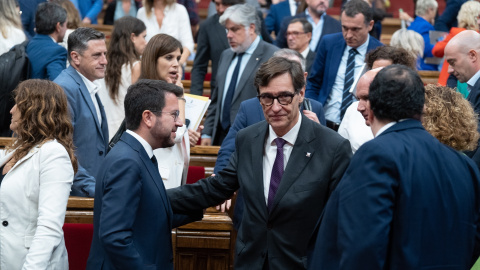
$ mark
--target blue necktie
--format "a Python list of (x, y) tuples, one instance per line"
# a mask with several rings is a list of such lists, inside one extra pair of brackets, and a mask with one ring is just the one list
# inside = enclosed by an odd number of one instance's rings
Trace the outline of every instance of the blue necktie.
[(342, 102), (341, 106), (341, 110), (340, 119), (342, 120), (346, 110), (351, 104), (353, 102), (352, 95), (350, 92), (350, 89), (353, 83), (354, 79), (355, 57), (357, 53), (358, 53), (356, 49), (353, 48), (349, 50), (349, 55), (348, 57), (346, 71), (344, 81), (344, 86)]
[(283, 138), (277, 138), (274, 140), (277, 146), (277, 152), (275, 160), (272, 169), (269, 191), (268, 196), (268, 209), (270, 212), (273, 205), (274, 198), (278, 189), (280, 182), (284, 172), (284, 161), (283, 146), (284, 146), (286, 142)]
[(235, 91), (238, 79), (239, 72), (241, 63), (241, 60), (244, 54), (245, 53), (241, 53), (237, 54), (237, 63), (236, 65), (233, 73), (231, 79), (224, 101), (222, 112), (221, 127), (222, 125), (223, 130), (227, 131), (230, 126), (230, 111), (231, 105)]

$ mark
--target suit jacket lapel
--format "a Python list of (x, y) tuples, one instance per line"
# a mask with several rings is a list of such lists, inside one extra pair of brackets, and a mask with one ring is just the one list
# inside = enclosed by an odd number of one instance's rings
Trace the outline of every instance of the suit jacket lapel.
[[(14, 169), (32, 156), (39, 151), (40, 147), (40, 145), (36, 145), (38, 146), (33, 147), (25, 156), (18, 161), (16, 163), (10, 170), (11, 171), (15, 170)], [(2, 166), (11, 159), (15, 151), (13, 151), (9, 153), (1, 159), (0, 160), (0, 166)]]
[(293, 183), (298, 179), (301, 173), (309, 162), (314, 154), (314, 148), (309, 145), (310, 142), (315, 139), (312, 131), (312, 122), (302, 115), (302, 121), (298, 135), (288, 162), (283, 175), (278, 189), (274, 199), (273, 206), (271, 212), (275, 211), (275, 209), (279, 202), (286, 193), (290, 188)]
[[(80, 92), (89, 109), (92, 114), (92, 118), (94, 119), (98, 131), (105, 140), (104, 135), (102, 128), (99, 122), (95, 107), (93, 103), (93, 101), (87, 88), (85, 84), (80, 76), (75, 69), (71, 66), (67, 69), (69, 73), (79, 86)], [(102, 123), (107, 121), (106, 120), (105, 114), (104, 111), (102, 117), (104, 117)], [(102, 104), (101, 103), (99, 103), (99, 107), (104, 107), (100, 105)], [(103, 108), (99, 109), (102, 113)]]
[(252, 73), (256, 70), (260, 62), (260, 59), (262, 59), (264, 49), (264, 45), (262, 40), (261, 39), (255, 51), (252, 54), (248, 62), (243, 71), (236, 88), (232, 101), (232, 104), (238, 98), (247, 81), (249, 81), (248, 78), (250, 78)]
[[(343, 40), (341, 46), (333, 46), (331, 56), (332, 54), (331, 63), (330, 61), (331, 66), (328, 69), (329, 74), (329, 78), (336, 78), (336, 74), (337, 74), (346, 45), (345, 40), (344, 42), (343, 37), (342, 35), (342, 40)], [(334, 79), (331, 83), (333, 87)]]
[(265, 139), (268, 135), (268, 123), (264, 121), (264, 123), (255, 135), (253, 136), (251, 158), (252, 166), (251, 164), (252, 172), (252, 180), (254, 187), (252, 190), (256, 193), (251, 197), (259, 200), (254, 204), (259, 206), (263, 213), (264, 217), (268, 217), (268, 210), (265, 202), (266, 202), (264, 193), (263, 174), (263, 165), (264, 147)]
[(228, 70), (229, 67), (234, 57), (234, 53), (230, 50), (232, 49), (226, 49), (229, 50), (225, 52), (223, 56), (222, 61), (220, 61), (217, 73), (217, 83), (218, 95), (217, 93), (218, 98), (217, 102), (219, 102), (219, 104), (222, 104), (223, 97), (225, 89), (229, 86), (226, 85), (226, 78)]
[(126, 132), (122, 135), (121, 139), (129, 145), (138, 152), (141, 159), (147, 169), (148, 172), (159, 193), (163, 203), (163, 205), (167, 214), (170, 227), (172, 226), (172, 220), (171, 218), (172, 214), (172, 210), (168, 199), (166, 193), (164, 185), (161, 176), (160, 176), (158, 168), (156, 168), (152, 161), (139, 141)]

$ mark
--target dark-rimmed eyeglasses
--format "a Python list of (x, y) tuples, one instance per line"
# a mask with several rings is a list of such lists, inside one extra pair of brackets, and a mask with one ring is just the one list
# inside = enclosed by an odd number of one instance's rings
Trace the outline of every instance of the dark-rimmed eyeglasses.
[(287, 105), (291, 104), (295, 95), (295, 93), (282, 93), (277, 96), (274, 96), (270, 94), (265, 93), (257, 96), (257, 97), (262, 105), (269, 106), (273, 105), (275, 99), (282, 105)]
[(177, 120), (179, 116), (179, 112), (180, 114), (179, 110), (171, 111), (173, 112), (167, 112), (159, 111), (149, 110), (153, 113), (157, 113), (160, 114), (165, 113), (169, 114), (173, 117), (174, 121), (178, 121)]

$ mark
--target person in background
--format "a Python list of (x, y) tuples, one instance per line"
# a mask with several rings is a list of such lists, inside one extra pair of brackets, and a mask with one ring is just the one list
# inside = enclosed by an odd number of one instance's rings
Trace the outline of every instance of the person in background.
[(183, 5), (186, 9), (189, 16), (191, 29), (192, 29), (192, 33), (193, 37), (196, 37), (196, 34), (198, 30), (198, 26), (200, 21), (200, 18), (198, 13), (197, 0), (177, 0), (177, 3)]
[(35, 20), (37, 34), (28, 44), (26, 50), (28, 56), (31, 64), (31, 77), (36, 78), (53, 80), (66, 68), (67, 56), (67, 50), (57, 43), (63, 42), (67, 27), (67, 11), (62, 7), (55, 3), (47, 2), (39, 4), (36, 14), (36, 22)]
[(477, 115), (474, 111), (471, 105), (461, 94), (450, 88), (443, 86), (430, 84), (425, 86), (425, 107), (422, 119), (422, 124), (425, 129), (442, 143), (460, 152), (467, 151), (471, 151), (476, 149), (480, 135), (477, 130), (478, 126)]
[[(444, 57), (445, 48), (449, 41), (455, 36), (459, 33), (465, 30), (473, 30), (479, 32), (480, 3), (476, 1), (468, 1), (463, 4), (458, 14), (457, 19), (458, 23), (458, 27), (452, 27), (448, 35), (442, 40), (436, 43), (432, 50), (433, 55), (437, 57)], [(468, 93), (466, 86), (459, 83), (453, 75), (449, 76), (448, 70), (450, 65), (445, 61), (440, 72), (438, 83), (441, 85), (448, 86), (452, 88), (458, 87), (456, 88), (466, 97)]]
[(446, 5), (443, 13), (436, 19), (435, 24), (434, 26), (435, 30), (439, 31), (448, 32), (452, 27), (456, 27), (457, 25), (457, 15), (462, 5), (469, 0), (446, 0)]
[[(32, 37), (35, 36), (35, 15), (37, 8), (38, 4), (43, 3), (48, 1), (46, 0), (19, 0), (17, 1), (18, 3), (20, 8), (21, 16), (21, 20), (23, 27), (24, 32), (28, 40), (31, 40)], [(1, 1), (4, 2), (6, 1)]]
[[(67, 12), (67, 29), (64, 36), (63, 42), (58, 43), (63, 47), (68, 50), (67, 45), (68, 36), (76, 29), (80, 27), (82, 22), (81, 23), (80, 15), (78, 11), (70, 0), (51, 0), (48, 2), (52, 2), (57, 4), (63, 7)], [(67, 64), (68, 66), (68, 61)]]
[(421, 35), (416, 32), (412, 30), (401, 29), (396, 31), (392, 36), (390, 43), (391, 46), (398, 48), (402, 48), (409, 52), (416, 60), (416, 69), (420, 68), (423, 56), (424, 50), (424, 41)]
[(291, 20), (288, 26), (287, 32), (285, 33), (289, 49), (296, 51), (302, 55), (306, 62), (305, 72), (309, 72), (312, 65), (315, 59), (316, 53), (309, 48), (309, 44), (312, 38), (312, 25), (304, 18), (296, 18)]
[(183, 48), (183, 52), (180, 61), (180, 80), (183, 74), (183, 68), (190, 54), (194, 52), (194, 43), (187, 10), (184, 6), (177, 3), (173, 0), (145, 0), (143, 8), (140, 8), (137, 14), (137, 18), (141, 20), (145, 23), (147, 30), (146, 40), (148, 41), (157, 34), (161, 33), (170, 35), (181, 42)]
[(14, 92), (16, 105), (11, 109), (12, 118), (10, 127), (16, 135), (13, 144), (0, 152), (0, 198), (2, 222), (2, 228), (0, 234), (2, 248), (0, 250), (0, 269), (68, 269), (68, 257), (63, 235), (63, 227), (68, 199), (77, 165), (72, 137), (73, 129), (70, 120), (66, 95), (60, 86), (48, 80), (33, 79), (20, 83)]
[(25, 41), (26, 37), (22, 29), (22, 24), (20, 16), (18, 7), (15, 0), (2, 0), (0, 3), (0, 55), (8, 51), (15, 45), (19, 44)]
[(145, 39), (146, 33), (146, 28), (144, 23), (140, 20), (130, 16), (119, 18), (115, 23), (107, 53), (107, 63), (105, 75), (105, 82), (106, 88), (100, 89), (99, 96), (104, 106), (108, 121), (109, 139), (110, 141), (117, 131), (125, 117), (124, 106), (124, 98), (127, 92), (129, 86), (137, 81), (140, 75), (141, 69), (140, 58), (145, 48), (147, 43)]
[(279, 32), (283, 19), (287, 17), (294, 16), (304, 11), (304, 10), (299, 11), (301, 0), (287, 0), (285, 1), (280, 1), (279, 3), (271, 5), (268, 11), (265, 21), (268, 33), (274, 32), (278, 37)]
[(430, 64), (425, 63), (425, 59), (428, 58), (433, 57), (432, 50), (434, 45), (430, 41), (429, 32), (435, 30), (433, 26), (435, 18), (437, 12), (438, 4), (436, 0), (418, 0), (416, 4), (416, 18), (407, 29), (412, 30), (420, 34), (424, 41), (424, 49), (422, 55), (422, 59), (419, 59), (419, 65), (418, 70), (438, 70), (438, 65)]
[(107, 61), (106, 56), (107, 51), (104, 34), (94, 29), (85, 27), (77, 28), (69, 37), (68, 42), (68, 48), (70, 65), (67, 69), (63, 70), (55, 80), (64, 90), (67, 95), (72, 123), (74, 127), (73, 139), (76, 147), (76, 155), (79, 161), (79, 169), (73, 182), (71, 196), (94, 197), (95, 193), (95, 177), (99, 171), (101, 162), (105, 158), (108, 148), (108, 123), (103, 106), (97, 93), (101, 85), (99, 80), (104, 78)]
[[(166, 188), (176, 187), (186, 183), (190, 153), (190, 146), (195, 145), (200, 137), (200, 132), (203, 127), (196, 131), (191, 130), (186, 126), (185, 111), (185, 99), (182, 94), (178, 99), (179, 107), (179, 120), (183, 125), (178, 127), (176, 131), (176, 135), (173, 146), (154, 150), (154, 153), (158, 160), (158, 167)], [(145, 79), (160, 80), (175, 84), (183, 89), (180, 74), (180, 61), (183, 49), (181, 43), (173, 37), (165, 34), (158, 34), (149, 41), (143, 53), (141, 64), (141, 72), (140, 79)]]
[(97, 24), (97, 18), (103, 7), (103, 1), (101, 0), (70, 0), (75, 6), (79, 12), (82, 19), (82, 23), (85, 25), (90, 24)]

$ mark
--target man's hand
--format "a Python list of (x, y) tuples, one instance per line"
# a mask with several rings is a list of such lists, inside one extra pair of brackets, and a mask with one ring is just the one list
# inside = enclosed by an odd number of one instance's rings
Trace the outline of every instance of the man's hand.
[(313, 121), (320, 124), (320, 123), (317, 117), (316, 113), (313, 112), (308, 110), (303, 110), (303, 114), (308, 118)]
[(225, 211), (230, 209), (231, 205), (231, 199), (229, 199), (227, 200), (221, 204), (216, 206), (216, 210), (218, 211), (225, 212)]
[(211, 146), (212, 144), (212, 139), (210, 138), (202, 138), (201, 141), (201, 145), (204, 146)]
[(201, 125), (197, 128), (197, 131), (192, 131), (194, 130), (188, 129), (189, 138), (190, 146), (190, 147), (194, 147), (197, 143), (201, 136), (201, 132), (205, 126)]
[(91, 19), (87, 17), (85, 17), (82, 21), (82, 22), (84, 25), (87, 24), (91, 24)]

